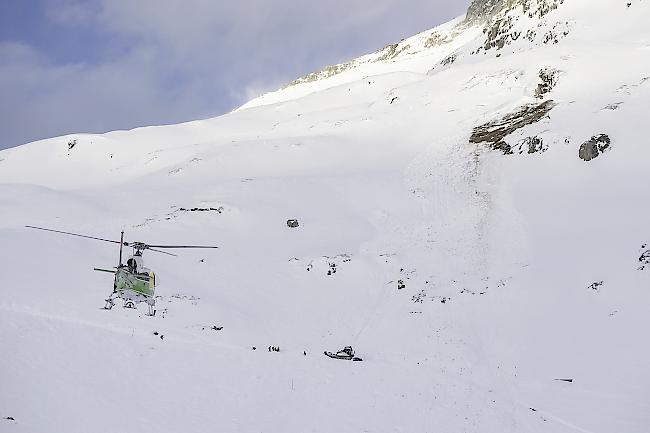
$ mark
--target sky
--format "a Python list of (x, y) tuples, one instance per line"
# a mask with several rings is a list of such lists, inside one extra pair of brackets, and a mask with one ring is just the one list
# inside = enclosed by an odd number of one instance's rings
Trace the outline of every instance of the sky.
[(462, 15), (470, 0), (324, 0), (319, 2), (285, 0), (1, 0), (0, 5), (0, 150), (44, 138), (80, 132), (104, 132), (141, 126), (175, 123), (218, 116), (267, 91), (271, 91), (307, 73), (368, 53)]

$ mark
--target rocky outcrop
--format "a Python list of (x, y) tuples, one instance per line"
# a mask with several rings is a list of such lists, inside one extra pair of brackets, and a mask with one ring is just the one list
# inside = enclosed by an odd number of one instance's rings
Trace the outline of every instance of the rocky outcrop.
[(466, 22), (470, 23), (480, 21), (485, 21), (491, 18), (503, 10), (510, 11), (514, 10), (520, 7), (522, 8), (522, 12), (530, 18), (542, 18), (555, 9), (560, 5), (564, 3), (564, 0), (473, 0), (466, 13)]
[(543, 153), (548, 149), (548, 145), (544, 143), (543, 138), (536, 136), (533, 136), (525, 138), (514, 146), (512, 148), (512, 153), (524, 154), (528, 154)]
[[(536, 44), (556, 44), (570, 33), (570, 25), (569, 21), (553, 23), (543, 19), (547, 15), (564, 3), (564, 0), (475, 0), (470, 6), (467, 13), (465, 23), (471, 25), (484, 24), (483, 32), (485, 36), (484, 42), (471, 53), (474, 54), (485, 53), (491, 50), (498, 52), (508, 46), (514, 44), (518, 41)], [(535, 19), (539, 22), (531, 24), (530, 19)]]
[(397, 57), (402, 53), (409, 49), (411, 47), (408, 44), (400, 48), (400, 44), (392, 44), (385, 47), (377, 53), (381, 55), (373, 62), (379, 62), (391, 60)]
[(446, 34), (441, 35), (440, 33), (434, 31), (425, 41), (424, 47), (428, 49), (436, 46), (440, 46), (452, 42), (453, 38), (450, 35)]
[(320, 80), (326, 79), (339, 74), (345, 71), (354, 67), (355, 63), (352, 61), (345, 63), (339, 64), (326, 67), (319, 71), (313, 72), (305, 76), (299, 78), (291, 82), (286, 86), (284, 88), (292, 86), (299, 84), (312, 82)]
[(473, 0), (467, 11), (466, 18), (466, 22), (474, 22), (488, 19), (503, 9), (505, 5), (505, 0)]
[(597, 135), (599, 136), (594, 136), (589, 140), (585, 142), (580, 146), (579, 151), (579, 157), (585, 161), (589, 161), (599, 156), (611, 147), (611, 140), (608, 135), (604, 134)]
[(539, 71), (539, 78), (541, 79), (541, 83), (537, 87), (535, 91), (535, 96), (540, 99), (544, 98), (544, 96), (551, 92), (551, 91), (557, 84), (560, 71), (550, 68), (544, 68)]
[[(546, 116), (557, 105), (552, 99), (538, 104), (528, 104), (520, 107), (515, 111), (500, 118), (479, 126), (475, 127), (469, 141), (476, 144), (482, 143), (486, 143), (493, 149), (503, 151), (505, 155), (514, 153), (513, 147), (504, 141), (505, 137), (526, 126), (537, 122)], [(543, 143), (538, 137), (530, 137), (517, 145), (521, 153), (523, 148), (528, 153), (534, 153), (545, 150)]]

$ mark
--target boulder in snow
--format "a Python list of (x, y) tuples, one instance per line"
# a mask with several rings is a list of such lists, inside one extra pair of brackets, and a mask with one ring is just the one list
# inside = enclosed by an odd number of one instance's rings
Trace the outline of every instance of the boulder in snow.
[(605, 134), (599, 134), (601, 135), (590, 137), (592, 138), (582, 144), (579, 149), (579, 157), (585, 161), (589, 161), (599, 156), (611, 147), (611, 140), (609, 136)]

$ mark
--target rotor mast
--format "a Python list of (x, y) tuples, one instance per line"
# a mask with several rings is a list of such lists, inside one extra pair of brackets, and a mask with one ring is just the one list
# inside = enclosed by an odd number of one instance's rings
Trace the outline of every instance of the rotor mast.
[(119, 262), (119, 267), (122, 267), (122, 253), (124, 242), (123, 240), (124, 236), (124, 232), (122, 229), (121, 234), (120, 243)]

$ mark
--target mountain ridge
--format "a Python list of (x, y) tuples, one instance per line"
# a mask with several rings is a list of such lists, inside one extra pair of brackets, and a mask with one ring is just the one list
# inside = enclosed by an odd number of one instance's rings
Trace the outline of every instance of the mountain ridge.
[[(0, 360), (0, 430), (14, 432), (115, 432), (382, 432), (386, 431), (496, 433), (645, 432), (650, 422), (646, 337), (650, 288), (647, 168), (650, 157), (645, 130), (650, 102), (650, 37), (647, 30), (648, 0), (567, 0), (547, 13), (542, 2), (505, 2), (499, 10), (474, 2), (487, 18), (483, 23), (467, 25), (451, 42), (424, 49), (429, 32), (416, 37), (418, 53), (389, 49), (385, 60), (365, 63), (322, 80), (294, 85), (225, 116), (182, 124), (96, 134), (74, 134), (48, 139), (0, 152), (0, 239), (4, 251), (0, 276), (0, 341), (7, 350)], [(156, 317), (146, 317), (144, 309), (100, 309), (112, 289), (112, 279), (91, 269), (116, 265), (119, 252), (114, 244), (25, 230), (25, 224), (112, 239), (140, 240), (155, 245), (219, 245), (215, 251), (184, 251), (177, 257), (145, 253), (144, 262), (156, 272)], [(351, 345), (362, 362), (337, 361), (323, 355)], [(451, 33), (465, 19), (461, 17), (442, 29)]]

